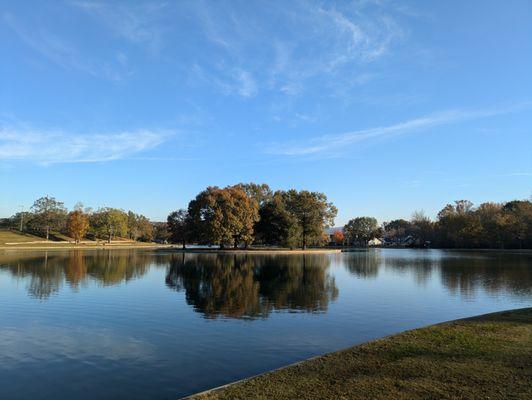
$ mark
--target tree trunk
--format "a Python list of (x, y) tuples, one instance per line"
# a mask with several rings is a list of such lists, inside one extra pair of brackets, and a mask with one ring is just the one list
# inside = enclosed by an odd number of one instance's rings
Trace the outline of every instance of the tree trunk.
[(186, 243), (185, 239), (183, 239), (182, 244), (182, 249), (185, 249), (186, 247)]
[(48, 225), (46, 228), (46, 240), (49, 240), (49, 236), (50, 228)]

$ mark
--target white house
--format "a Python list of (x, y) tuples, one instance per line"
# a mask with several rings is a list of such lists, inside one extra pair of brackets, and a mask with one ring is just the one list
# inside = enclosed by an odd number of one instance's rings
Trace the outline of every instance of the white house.
[(368, 241), (368, 246), (378, 246), (382, 245), (382, 240), (381, 240), (377, 238), (374, 238)]

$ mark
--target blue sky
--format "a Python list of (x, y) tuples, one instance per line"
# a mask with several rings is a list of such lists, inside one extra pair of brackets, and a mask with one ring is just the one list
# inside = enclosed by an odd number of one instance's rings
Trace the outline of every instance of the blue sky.
[(251, 181), (268, 183), (274, 189), (295, 188), (322, 191), (338, 206), (337, 225), (355, 216), (370, 215), (382, 220), (410, 216), (413, 210), (423, 209), (432, 217), (448, 202), (466, 198), (475, 203), (527, 198), (532, 195), (532, 11), (531, 1), (357, 1), (353, 2), (281, 1), (130, 1), (0, 1), (0, 216), (8, 216), (44, 194), (53, 195), (71, 208), (78, 200), (91, 207), (108, 206), (130, 209), (162, 221), (171, 210), (183, 207), (203, 187)]

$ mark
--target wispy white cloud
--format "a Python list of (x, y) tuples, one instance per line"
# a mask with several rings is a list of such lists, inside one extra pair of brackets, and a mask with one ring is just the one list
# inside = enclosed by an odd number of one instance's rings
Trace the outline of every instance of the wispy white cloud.
[(159, 23), (165, 12), (167, 6), (165, 2), (159, 2), (153, 1), (146, 3), (117, 3), (79, 0), (70, 2), (71, 5), (93, 16), (99, 20), (110, 29), (122, 37), (129, 41), (137, 44), (146, 45), (153, 49), (159, 49), (162, 44), (163, 28), (164, 25)]
[[(365, 70), (367, 65), (387, 55), (395, 42), (404, 38), (405, 32), (392, 17), (377, 5), (372, 5), (372, 11), (367, 10), (367, 4), (355, 3), (346, 3), (342, 6), (312, 1), (300, 1), (281, 6), (271, 3), (263, 9), (260, 3), (254, 3), (252, 7), (232, 7), (226, 4), (220, 8), (214, 3), (197, 2), (194, 10), (205, 37), (218, 51), (218, 57), (227, 61), (223, 64), (230, 69), (239, 69), (247, 71), (255, 77), (256, 91), (271, 90), (293, 96), (315, 86), (347, 85), (351, 86), (365, 84), (375, 77), (376, 73)], [(231, 86), (239, 84), (221, 70), (219, 78)], [(231, 93), (240, 93), (237, 89)]]
[(95, 77), (99, 77), (115, 81), (121, 81), (125, 76), (130, 74), (127, 65), (127, 58), (123, 53), (118, 53), (114, 64), (107, 61), (98, 61), (90, 58), (82, 54), (76, 46), (63, 37), (57, 35), (49, 31), (32, 28), (27, 27), (24, 23), (10, 14), (6, 13), (2, 15), (3, 23), (14, 32), (23, 43), (53, 63), (62, 68), (68, 70), (77, 70)]
[(102, 162), (123, 159), (154, 148), (171, 138), (172, 133), (146, 130), (128, 131), (115, 133), (79, 134), (73, 134), (57, 131), (40, 131), (31, 129), (27, 127), (12, 127), (0, 126), (0, 161), (28, 161), (43, 164), (91, 162)]
[[(31, 26), (22, 18), (18, 19), (10, 15), (4, 16), (4, 21), (24, 43), (60, 67), (84, 72), (90, 75), (120, 81), (131, 75), (135, 57), (130, 57), (125, 41), (115, 40), (119, 37), (132, 44), (154, 51), (162, 62), (175, 65), (176, 69), (195, 76), (195, 65), (199, 65), (207, 79), (201, 81), (224, 94), (250, 98), (266, 91), (294, 97), (306, 91), (342, 88), (347, 91), (350, 87), (367, 84), (378, 75), (366, 67), (389, 54), (395, 43), (406, 35), (393, 16), (390, 8), (368, 2), (349, 2), (337, 4), (303, 0), (288, 3), (262, 2), (224, 3), (199, 1), (175, 3), (161, 1), (133, 2), (116, 2), (80, 0), (66, 0), (77, 16), (103, 30), (108, 41), (99, 46), (94, 46), (84, 39), (61, 31), (65, 26), (58, 24), (57, 29), (45, 24)], [(190, 40), (183, 41), (180, 26), (184, 26)], [(198, 44), (209, 51), (196, 52), (192, 47)], [(112, 46), (117, 46), (112, 55), (107, 54)]]
[(215, 71), (211, 72), (196, 64), (191, 69), (194, 82), (204, 82), (216, 87), (219, 90), (228, 95), (232, 94), (239, 95), (246, 98), (253, 97), (258, 93), (257, 84), (250, 72), (242, 69), (227, 69), (219, 68)]
[(236, 73), (236, 80), (239, 84), (238, 88), (238, 92), (241, 96), (245, 97), (249, 97), (254, 96), (257, 92), (257, 87), (256, 83), (249, 72), (242, 70), (238, 70)]
[(290, 156), (298, 156), (323, 155), (330, 156), (355, 144), (371, 140), (384, 139), (430, 128), (443, 125), (484, 118), (516, 112), (526, 109), (532, 108), (532, 103), (521, 103), (514, 106), (480, 110), (453, 110), (441, 112), (409, 120), (392, 125), (360, 130), (338, 134), (331, 134), (319, 136), (312, 139), (306, 145), (299, 142), (293, 142), (271, 145), (268, 151), (269, 153)]

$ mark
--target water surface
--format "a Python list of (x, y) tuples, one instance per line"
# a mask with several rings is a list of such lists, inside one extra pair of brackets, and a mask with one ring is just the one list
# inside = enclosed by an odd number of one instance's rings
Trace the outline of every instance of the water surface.
[(489, 312), (532, 305), (532, 252), (493, 252), (379, 249), (359, 252), (324, 255), (247, 255), (183, 254), (151, 250), (110, 250), (27, 252), (0, 252), (0, 399), (174, 399), (303, 359), (404, 330), (447, 320)]

